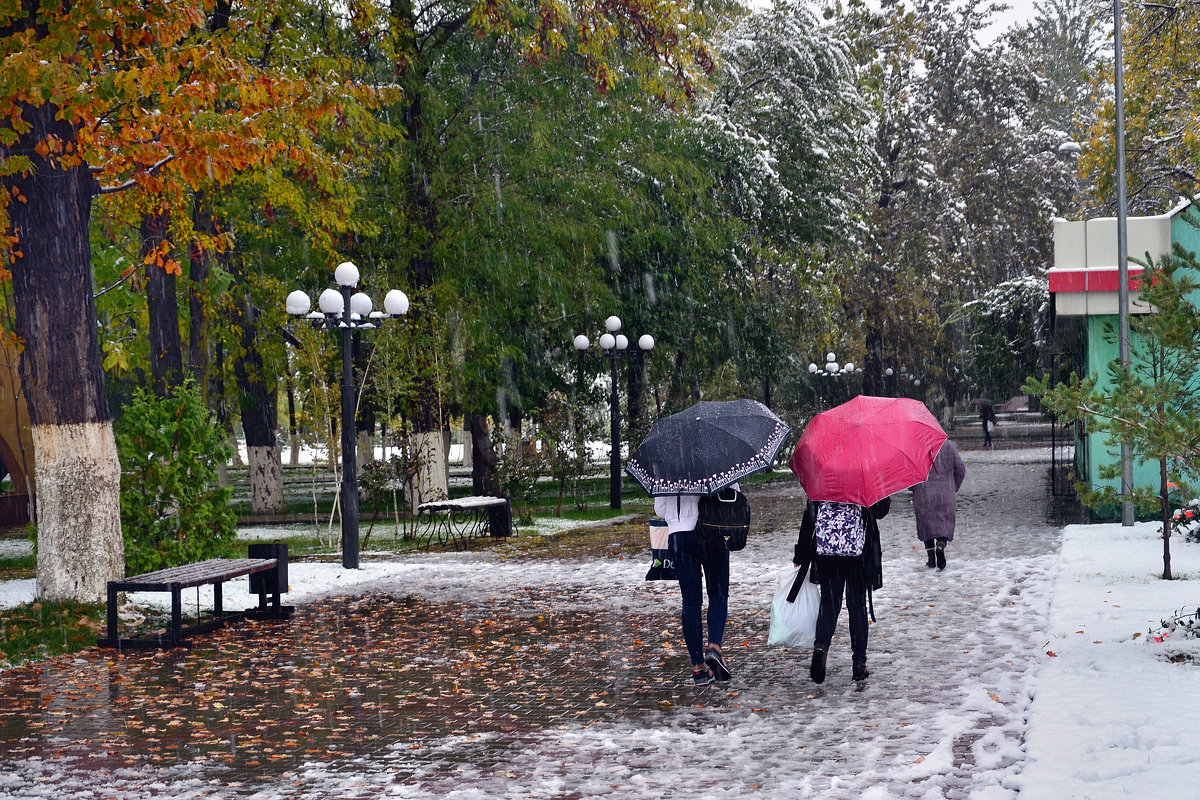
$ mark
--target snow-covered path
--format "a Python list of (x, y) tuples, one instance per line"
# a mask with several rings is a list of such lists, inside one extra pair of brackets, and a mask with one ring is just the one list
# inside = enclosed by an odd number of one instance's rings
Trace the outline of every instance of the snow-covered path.
[[(118, 764), (112, 752), (89, 756), (88, 725), (59, 732), (59, 756), (8, 737), (11, 726), (0, 725), (0, 797), (7, 798), (295, 797), (502, 798), (659, 798), (682, 792), (693, 798), (784, 797), (807, 798), (1016, 798), (1025, 761), (1023, 742), (1036, 673), (1046, 648), (1048, 606), (1061, 531), (1045, 519), (1049, 452), (964, 451), (968, 472), (959, 501), (959, 528), (945, 572), (928, 569), (916, 539), (908, 494), (897, 495), (890, 515), (882, 521), (885, 587), (873, 597), (878, 621), (871, 629), (870, 679), (861, 689), (852, 684), (844, 617), (832, 649), (827, 683), (815, 687), (807, 677), (808, 652), (767, 649), (765, 642), (776, 575), (789, 565), (796, 524), (752, 537), (750, 547), (734, 556), (731, 619), (725, 643), (735, 681), (701, 693), (692, 688), (678, 631), (676, 586), (643, 582), (644, 563), (504, 561), (485, 553), (428, 555), (387, 566), (376, 583), (352, 590), (355, 594), (416, 596), (423, 602), (461, 604), (445, 614), (505, 615), (544, 638), (538, 650), (521, 646), (494, 654), (481, 670), (496, 694), (483, 705), (513, 711), (514, 726), (489, 725), (414, 738), (389, 722), (348, 758), (331, 758), (279, 741), (286, 766), (250, 781), (248, 768), (180, 758), (155, 763), (131, 751)], [(789, 480), (754, 490), (752, 505), (791, 504), (798, 522), (804, 496)], [(373, 691), (342, 672), (335, 681), (351, 699)], [(576, 624), (559, 639), (540, 624), (551, 617), (556, 625)], [(520, 670), (532, 684), (513, 686), (505, 675)], [(412, 654), (395, 653), (398, 668)]]
[[(1015, 798), (1034, 670), (1045, 649), (1048, 600), (1060, 531), (1045, 520), (1046, 451), (1030, 451), (1026, 462), (1011, 452), (966, 454), (968, 474), (960, 496), (960, 523), (945, 572), (926, 568), (923, 550), (918, 550), (908, 494), (896, 496), (891, 514), (881, 522), (885, 564), (885, 588), (874, 596), (878, 623), (872, 627), (869, 660), (873, 675), (861, 691), (850, 681), (848, 640), (843, 619), (830, 655), (830, 673), (825, 685), (813, 686), (807, 675), (808, 652), (768, 651), (764, 646), (776, 573), (789, 562), (795, 528), (755, 538), (747, 550), (735, 555), (731, 625), (726, 640), (736, 678), (729, 688), (695, 696), (694, 707), (673, 707), (631, 722), (549, 730), (523, 745), (501, 775), (433, 775), (388, 793), (400, 797), (593, 797), (610, 791), (621, 797), (658, 798), (686, 785), (689, 796), (723, 798), (754, 796), (830, 798)], [(659, 604), (666, 599), (634, 584), (621, 588), (620, 595)], [(763, 490), (792, 498), (799, 515), (803, 497), (798, 487), (785, 483)]]

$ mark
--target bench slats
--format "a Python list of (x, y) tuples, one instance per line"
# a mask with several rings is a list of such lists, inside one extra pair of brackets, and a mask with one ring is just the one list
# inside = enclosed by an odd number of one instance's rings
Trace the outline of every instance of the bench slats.
[(277, 559), (228, 559), (216, 558), (201, 562), (164, 569), (127, 578), (123, 580), (110, 582), (113, 587), (120, 591), (170, 591), (174, 588), (188, 588), (231, 579), (275, 568)]
[(452, 500), (432, 501), (420, 504), (418, 508), (418, 513), (422, 511), (449, 510), (460, 510), (467, 511), (475, 509), (503, 506), (508, 504), (509, 500), (503, 497), (475, 496)]

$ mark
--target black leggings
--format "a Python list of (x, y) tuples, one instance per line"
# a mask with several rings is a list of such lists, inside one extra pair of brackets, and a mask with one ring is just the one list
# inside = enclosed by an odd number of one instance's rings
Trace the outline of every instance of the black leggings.
[(868, 641), (867, 596), (866, 580), (858, 557), (843, 559), (848, 563), (834, 565), (832, 557), (823, 558), (819, 575), (821, 594), (820, 610), (817, 622), (814, 647), (818, 649), (828, 650), (841, 611), (843, 594), (846, 599), (853, 661), (865, 661)]

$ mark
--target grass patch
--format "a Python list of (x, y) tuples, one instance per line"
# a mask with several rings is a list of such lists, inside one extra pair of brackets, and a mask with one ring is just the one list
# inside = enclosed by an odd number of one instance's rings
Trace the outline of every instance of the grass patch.
[(72, 601), (24, 603), (13, 608), (0, 609), (0, 669), (49, 658), (59, 654), (75, 652), (95, 644), (105, 624), (105, 606), (101, 604), (82, 604)]
[(7, 580), (31, 578), (35, 576), (36, 568), (36, 556), (32, 554), (25, 555), (0, 557), (0, 580)]
[(647, 527), (641, 520), (616, 524), (566, 530), (546, 535), (513, 537), (504, 543), (500, 555), (502, 559), (607, 559), (629, 557), (642, 553), (649, 547)]

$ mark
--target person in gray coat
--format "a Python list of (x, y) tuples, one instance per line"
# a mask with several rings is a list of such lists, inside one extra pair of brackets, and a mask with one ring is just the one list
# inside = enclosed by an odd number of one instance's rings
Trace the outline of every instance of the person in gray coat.
[(927, 567), (937, 567), (940, 571), (946, 567), (945, 546), (953, 540), (956, 520), (956, 494), (965, 478), (965, 465), (954, 443), (948, 439), (942, 445), (925, 481), (912, 487), (914, 511), (918, 538), (924, 543), (927, 555)]

